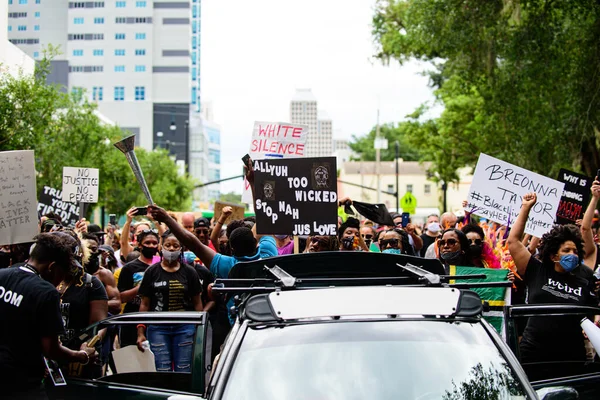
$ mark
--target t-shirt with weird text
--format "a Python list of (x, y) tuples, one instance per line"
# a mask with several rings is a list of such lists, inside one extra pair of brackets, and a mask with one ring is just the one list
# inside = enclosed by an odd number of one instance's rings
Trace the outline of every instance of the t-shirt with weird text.
[(147, 269), (141, 284), (138, 295), (150, 298), (150, 306), (149, 311), (194, 311), (192, 298), (202, 292), (202, 288), (198, 274), (194, 268), (186, 264), (181, 264), (179, 269), (174, 272), (169, 272), (164, 270), (160, 263), (156, 263)]
[(6, 389), (21, 389), (39, 387), (44, 374), (44, 366), (41, 341), (43, 337), (50, 337), (57, 336), (63, 333), (64, 329), (60, 311), (60, 299), (59, 294), (54, 286), (26, 267), (20, 267), (0, 270), (0, 296), (3, 300), (0, 304), (0, 386), (6, 395)]
[[(585, 351), (582, 332), (580, 325), (581, 316), (569, 316), (549, 317), (530, 317), (526, 326), (520, 346), (522, 361), (527, 362), (554, 361), (568, 361), (585, 360)], [(546, 266), (532, 255), (528, 264), (524, 279), (527, 289), (527, 304), (554, 304), (597, 305), (598, 301), (593, 289), (593, 282), (585, 278), (591, 274), (579, 269), (587, 267), (581, 266), (569, 273), (560, 273), (554, 270), (553, 266)]]

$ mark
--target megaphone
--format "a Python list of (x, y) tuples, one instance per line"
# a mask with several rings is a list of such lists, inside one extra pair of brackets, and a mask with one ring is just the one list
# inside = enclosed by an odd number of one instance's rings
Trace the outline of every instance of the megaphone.
[(138, 161), (134, 151), (135, 139), (135, 135), (131, 135), (114, 144), (114, 146), (124, 153), (135, 176), (144, 194), (148, 201), (149, 205), (154, 205), (149, 189)]
[(587, 318), (583, 318), (580, 324), (582, 328), (586, 334), (589, 340), (592, 344), (597, 353), (600, 354), (600, 328)]

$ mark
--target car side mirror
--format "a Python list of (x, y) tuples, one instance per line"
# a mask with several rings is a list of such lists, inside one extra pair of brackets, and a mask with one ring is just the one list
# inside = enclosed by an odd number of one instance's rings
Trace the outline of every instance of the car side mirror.
[(540, 400), (578, 400), (579, 396), (578, 392), (574, 388), (568, 387), (546, 387), (548, 388), (543, 388), (536, 391)]

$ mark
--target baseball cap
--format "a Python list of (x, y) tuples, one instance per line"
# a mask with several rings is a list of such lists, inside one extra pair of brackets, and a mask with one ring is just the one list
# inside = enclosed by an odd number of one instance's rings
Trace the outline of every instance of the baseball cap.
[(210, 227), (210, 223), (208, 219), (204, 217), (199, 217), (201, 218), (197, 218), (194, 222), (194, 228), (205, 227)]
[(96, 224), (89, 224), (87, 228), (88, 229), (88, 233), (96, 235), (96, 236), (100, 235), (104, 235), (105, 233), (101, 228), (101, 227)]
[(111, 246), (105, 245), (101, 245), (98, 247), (99, 251), (107, 252), (114, 257), (114, 250)]

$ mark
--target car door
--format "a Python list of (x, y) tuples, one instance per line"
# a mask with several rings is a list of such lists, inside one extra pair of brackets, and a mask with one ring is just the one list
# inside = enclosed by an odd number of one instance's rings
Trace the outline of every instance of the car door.
[[(89, 327), (78, 335), (81, 340), (87, 342), (99, 332), (106, 329), (103, 339), (95, 346), (100, 355), (93, 367), (86, 366), (84, 370), (80, 365), (62, 365), (68, 385), (49, 388), (48, 393), (51, 400), (92, 399), (109, 399), (114, 400), (129, 399), (156, 400), (177, 398), (177, 396), (191, 396), (200, 398), (205, 390), (205, 383), (210, 370), (211, 338), (212, 333), (207, 312), (152, 312), (150, 313), (133, 313), (114, 316)], [(119, 344), (125, 330), (135, 329), (138, 324), (171, 326), (192, 325), (196, 328), (192, 352), (191, 373), (149, 371), (148, 368), (139, 367), (135, 360), (137, 353), (133, 352), (132, 357), (115, 359), (113, 351)]]

